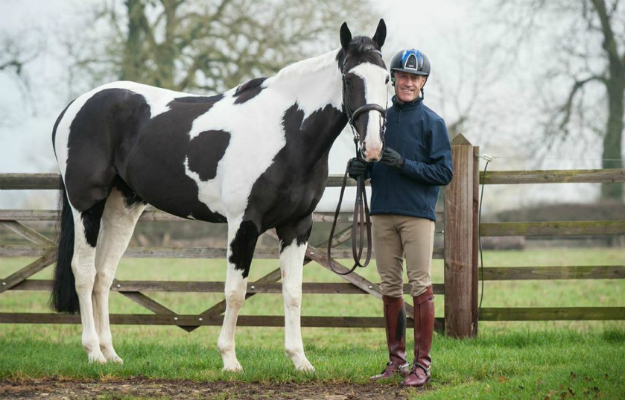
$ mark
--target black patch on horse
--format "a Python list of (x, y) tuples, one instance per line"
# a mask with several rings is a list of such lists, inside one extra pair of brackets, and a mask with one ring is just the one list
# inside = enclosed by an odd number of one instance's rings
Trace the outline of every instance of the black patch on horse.
[[(263, 172), (253, 186), (248, 201), (248, 207), (245, 212), (245, 218), (257, 222), (262, 232), (274, 227), (297, 225), (303, 219), (309, 217), (319, 201), (324, 191), (328, 173), (328, 156), (331, 145), (348, 121), (345, 114), (330, 105), (314, 112), (304, 120), (304, 113), (296, 103), (284, 112), (283, 123), (287, 143), (276, 155), (271, 166)], [(309, 226), (301, 225), (297, 232), (293, 233), (283, 240), (288, 244), (295, 238), (305, 236)], [(320, 130), (337, 133), (335, 135), (318, 135)]]
[[(363, 36), (358, 36), (353, 38), (348, 47), (348, 57), (344, 57), (343, 62), (347, 61), (347, 65), (344, 66), (343, 71), (347, 72), (351, 68), (364, 62), (369, 62), (373, 64), (378, 65), (386, 70), (386, 66), (380, 53), (371, 50), (378, 50), (375, 42), (370, 38)], [(340, 59), (341, 54), (340, 53), (336, 57)]]
[(247, 220), (242, 222), (238, 229), (235, 237), (230, 244), (231, 250), (231, 254), (229, 258), (230, 263), (234, 264), (236, 269), (242, 271), (243, 278), (247, 278), (252, 260), (257, 240), (260, 234), (256, 225), (251, 221)]
[(148, 204), (139, 196), (118, 176), (115, 180), (114, 186), (121, 192), (124, 199), (124, 203), (126, 207), (130, 207), (135, 204), (139, 203)]
[(264, 88), (260, 85), (268, 78), (264, 77), (256, 78), (249, 81), (238, 87), (233, 96), (236, 97), (235, 104), (242, 104), (257, 96)]
[(276, 231), (280, 240), (280, 245), (279, 249), (281, 253), (290, 245), (295, 241), (296, 245), (300, 246), (307, 243), (312, 229), (312, 214), (306, 218), (299, 220), (292, 224), (284, 224), (276, 228)]
[(209, 130), (201, 133), (190, 141), (188, 153), (188, 166), (190, 170), (197, 173), (202, 181), (206, 181), (215, 178), (217, 173), (217, 167), (219, 162), (222, 158), (229, 144), (231, 135), (227, 132), (222, 130)]
[(85, 236), (87, 242), (90, 246), (95, 248), (97, 244), (97, 241), (100, 229), (100, 225), (106, 201), (105, 199), (97, 202), (92, 207), (85, 211), (81, 213), (81, 218), (83, 223)]
[[(174, 99), (173, 102), (178, 101), (176, 102), (189, 103), (208, 103), (212, 105), (222, 99), (224, 95), (220, 95), (210, 96), (197, 96), (179, 97)], [(169, 104), (171, 107), (171, 102)]]
[(83, 212), (88, 210), (99, 201), (107, 198), (113, 185), (119, 166), (126, 157), (138, 133), (150, 118), (150, 108), (143, 96), (125, 89), (105, 89), (95, 94), (84, 104), (71, 123), (68, 141), (68, 156), (65, 183), (69, 200), (76, 209)]
[(345, 59), (345, 53), (343, 49), (340, 49), (338, 53), (337, 54), (336, 58), (339, 70), (342, 72)]

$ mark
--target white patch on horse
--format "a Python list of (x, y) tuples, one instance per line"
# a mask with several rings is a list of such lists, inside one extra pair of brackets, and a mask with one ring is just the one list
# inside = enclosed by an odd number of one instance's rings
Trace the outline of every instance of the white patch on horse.
[(236, 324), (239, 312), (243, 305), (245, 299), (247, 284), (247, 278), (244, 278), (241, 270), (236, 270), (236, 265), (229, 261), (232, 254), (232, 249), (231, 245), (241, 224), (242, 218), (239, 217), (234, 220), (230, 220), (228, 224), (227, 274), (225, 285), (226, 309), (224, 314), (224, 318), (218, 341), (218, 348), (220, 352), (224, 366), (223, 371), (241, 372), (242, 368), (236, 357), (235, 342)]
[[(369, 63), (363, 63), (352, 68), (349, 72), (359, 76), (365, 84), (365, 102), (368, 104), (376, 104), (381, 106), (386, 109), (388, 96), (387, 85), (381, 85), (380, 82), (385, 82), (388, 76), (388, 71), (377, 65)], [(377, 111), (368, 111), (369, 121), (367, 125), (367, 130), (364, 141), (364, 145), (367, 150), (368, 156), (376, 159), (376, 153), (381, 153), (383, 144), (380, 135), (380, 128), (384, 123), (382, 114)]]
[(341, 72), (338, 67), (336, 56), (340, 49), (336, 49), (320, 56), (295, 63), (279, 71), (277, 75), (266, 80), (263, 84), (268, 88), (275, 87), (282, 95), (286, 95), (297, 102), (298, 106), (304, 113), (304, 120), (314, 112), (329, 104), (337, 110), (342, 111), (342, 99)]
[(293, 242), (284, 247), (280, 255), (280, 265), (282, 276), (282, 285), (285, 319), (285, 347), (286, 353), (292, 360), (297, 370), (307, 371), (311, 372), (315, 369), (305, 356), (301, 333), (301, 312), (302, 290), (303, 262), (307, 246), (305, 242), (297, 246), (297, 240), (293, 240)]
[(126, 207), (123, 196), (119, 190), (113, 189), (106, 202), (101, 221), (101, 227), (96, 249), (95, 263), (96, 275), (92, 297), (95, 325), (99, 340), (99, 346), (106, 360), (118, 363), (123, 362), (114, 350), (110, 328), (109, 315), (109, 298), (110, 288), (113, 282), (118, 264), (128, 246), (137, 221), (147, 206), (141, 202)]

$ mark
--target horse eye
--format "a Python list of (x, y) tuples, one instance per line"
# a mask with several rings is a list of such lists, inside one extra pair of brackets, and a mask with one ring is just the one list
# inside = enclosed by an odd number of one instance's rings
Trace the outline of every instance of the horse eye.
[(385, 81), (386, 85), (387, 83), (388, 85), (390, 78), (387, 74)]

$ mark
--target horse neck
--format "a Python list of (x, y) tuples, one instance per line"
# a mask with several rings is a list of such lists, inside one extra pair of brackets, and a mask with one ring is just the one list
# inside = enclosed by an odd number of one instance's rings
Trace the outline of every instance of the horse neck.
[(297, 104), (297, 110), (302, 118), (299, 128), (291, 137), (301, 139), (306, 145), (309, 156), (319, 157), (328, 152), (333, 143), (347, 123), (347, 118), (342, 111), (342, 74), (338, 66), (337, 56), (340, 50), (338, 49), (317, 57), (301, 61), (283, 69), (275, 76), (267, 80), (266, 85), (293, 99), (293, 104)]

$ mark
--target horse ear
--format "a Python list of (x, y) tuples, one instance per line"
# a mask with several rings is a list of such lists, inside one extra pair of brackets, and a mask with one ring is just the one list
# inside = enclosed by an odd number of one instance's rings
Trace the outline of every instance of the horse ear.
[(378, 45), (378, 49), (381, 49), (385, 41), (387, 31), (386, 30), (386, 25), (383, 19), (380, 19), (379, 24), (374, 35), (372, 39)]
[(344, 22), (341, 27), (340, 30), (340, 39), (342, 48), (346, 51), (352, 39), (352, 35), (348, 27), (346, 22)]

